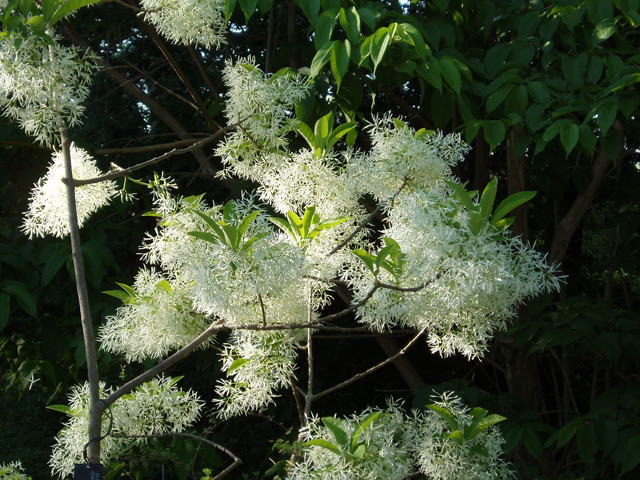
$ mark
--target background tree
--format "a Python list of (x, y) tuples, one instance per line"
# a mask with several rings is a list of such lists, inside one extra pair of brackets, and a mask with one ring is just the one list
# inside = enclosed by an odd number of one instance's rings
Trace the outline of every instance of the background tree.
[[(388, 371), (387, 389), (407, 388), (415, 392), (414, 405), (423, 406), (432, 387), (460, 372), (463, 381), (453, 384), (469, 403), (502, 409), (511, 420), (502, 427), (514, 460), (525, 476), (633, 476), (638, 460), (637, 408), (634, 399), (637, 335), (635, 226), (637, 222), (635, 135), (636, 121), (637, 6), (632, 2), (437, 2), (409, 4), (317, 2), (242, 2), (226, 5), (231, 26), (226, 45), (217, 51), (168, 44), (135, 14), (139, 5), (108, 4), (78, 12), (72, 24), (65, 20), (60, 32), (77, 45), (101, 53), (103, 72), (94, 77), (87, 121), (73, 133), (76, 142), (125, 167), (137, 163), (164, 138), (166, 150), (188, 144), (201, 133), (215, 132), (226, 121), (221, 112), (225, 95), (221, 75), (224, 59), (253, 54), (268, 72), (288, 65), (314, 76), (316, 92), (297, 113), (310, 126), (329, 111), (328, 96), (341, 107), (334, 114), (345, 121), (371, 119), (373, 113), (390, 111), (416, 126), (462, 132), (475, 148), (455, 173), (481, 191), (493, 176), (501, 179), (502, 197), (525, 190), (539, 190), (527, 214), (524, 210), (516, 217), (515, 231), (549, 252), (552, 260), (561, 262), (568, 283), (559, 299), (544, 297), (524, 308), (509, 336), (500, 337), (485, 363), (436, 360), (417, 352), (395, 363), (406, 383)], [(16, 143), (30, 141), (8, 125), (3, 140), (3, 166), (13, 195), (7, 197), (2, 315), (8, 378), (46, 399), (65, 390), (84, 363), (83, 349), (72, 319), (66, 326), (47, 322), (33, 329), (25, 315), (71, 319), (75, 308), (61, 269), (70, 254), (65, 244), (48, 241), (29, 243), (15, 231), (24, 204), (9, 204), (9, 198), (26, 200), (28, 188), (42, 173), (46, 156), (37, 173), (17, 162), (22, 154)], [(133, 276), (122, 268), (135, 254), (123, 232), (153, 228), (153, 220), (138, 217), (149, 205), (120, 206), (121, 216), (92, 221), (84, 250), (96, 313), (115, 308), (99, 291), (104, 289), (105, 276), (120, 280)], [(185, 193), (206, 191), (220, 202), (248, 187), (247, 182), (211, 178), (221, 167), (208, 146), (191, 152), (197, 164), (185, 156), (172, 166)], [(345, 414), (387, 396), (364, 382)], [(393, 355), (400, 347), (388, 336), (378, 336), (369, 356)], [(221, 367), (193, 360), (206, 378)], [(106, 354), (101, 360), (115, 378), (119, 367)], [(339, 364), (344, 348), (326, 347)], [(53, 292), (41, 289), (55, 279), (60, 301)], [(367, 139), (359, 134), (355, 144), (367, 148)], [(333, 342), (348, 342), (334, 334)]]

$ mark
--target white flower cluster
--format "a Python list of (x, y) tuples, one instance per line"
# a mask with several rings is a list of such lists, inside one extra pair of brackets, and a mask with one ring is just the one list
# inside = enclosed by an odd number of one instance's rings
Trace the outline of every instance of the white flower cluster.
[(460, 134), (452, 134), (444, 136), (440, 133), (416, 132), (400, 121), (392, 119), (388, 116), (377, 117), (369, 128), (373, 149), (366, 155), (354, 156), (348, 166), (351, 176), (366, 180), (361, 183), (363, 192), (372, 194), (377, 200), (384, 200), (394, 195), (406, 180), (419, 188), (428, 189), (451, 177), (450, 167), (462, 161), (470, 147), (460, 140)]
[[(0, 464), (0, 480), (30, 480), (30, 477), (24, 473), (24, 469), (20, 461), (11, 462), (6, 465), (4, 463)], [(4, 8), (1, 6), (0, 4), (0, 8)]]
[(304, 275), (306, 271), (301, 250), (285, 241), (284, 237), (275, 233), (273, 225), (251, 199), (236, 202), (237, 219), (234, 224), (253, 212), (260, 212), (244, 234), (243, 239), (248, 240), (255, 236), (257, 240), (247, 249), (240, 248), (236, 250), (221, 242), (212, 243), (189, 235), (193, 231), (211, 232), (208, 226), (193, 210), (201, 211), (216, 221), (222, 221), (223, 215), (220, 206), (209, 208), (202, 203), (195, 204), (162, 196), (158, 200), (158, 210), (164, 211), (164, 227), (147, 241), (145, 258), (149, 263), (158, 264), (171, 276), (194, 282), (189, 294), (193, 301), (193, 309), (200, 313), (224, 319), (229, 326), (245, 324), (272, 323), (297, 323), (307, 319)]
[[(470, 231), (468, 214), (446, 185), (442, 184), (424, 193), (416, 190), (400, 197), (388, 212), (389, 228), (382, 233), (397, 241), (406, 257), (401, 283), (403, 287), (427, 286), (418, 292), (403, 292), (381, 289), (376, 292), (371, 300), (358, 311), (359, 320), (380, 331), (398, 325), (420, 329), (428, 325), (428, 336), (431, 350), (445, 356), (459, 352), (470, 358), (483, 355), (495, 331), (506, 328), (506, 322), (515, 316), (515, 308), (527, 298), (560, 288), (554, 269), (546, 264), (544, 255), (522, 244), (519, 238), (510, 236), (508, 231), (501, 234), (488, 223), (477, 236)], [(372, 275), (364, 276), (361, 268), (351, 275), (356, 291), (356, 300), (364, 297), (374, 285)], [(390, 275), (384, 270), (379, 278), (387, 283), (395, 283)]]
[[(502, 457), (504, 440), (498, 428), (492, 426), (484, 430), (473, 439), (465, 440), (462, 445), (448, 437), (452, 433), (450, 424), (435, 412), (428, 410), (418, 412), (414, 410), (405, 428), (404, 441), (420, 472), (426, 475), (429, 479), (438, 480), (510, 480), (515, 478), (515, 474)], [(461, 428), (467, 428), (471, 425), (472, 417), (467, 409), (458, 398), (450, 394), (445, 394), (434, 404), (447, 410)], [(485, 453), (479, 453), (478, 447)]]
[[(504, 440), (496, 427), (489, 427), (470, 440), (464, 441), (462, 445), (448, 437), (452, 432), (446, 420), (432, 410), (414, 411), (409, 415), (392, 402), (386, 410), (373, 410), (380, 415), (364, 429), (359, 427), (372, 411), (332, 422), (343, 428), (348, 442), (344, 444), (337, 440), (336, 435), (315, 416), (301, 432), (305, 441), (312, 442), (306, 446), (303, 460), (291, 465), (287, 480), (336, 480), (369, 479), (400, 480), (419, 471), (434, 480), (506, 480), (514, 478), (514, 474), (502, 458)], [(472, 417), (456, 397), (445, 395), (435, 404), (448, 411), (461, 428), (470, 425)], [(364, 443), (358, 455), (348, 455), (349, 451), (355, 452), (352, 440), (359, 433), (358, 443)], [(332, 443), (336, 450), (330, 450), (325, 442)]]
[(220, 380), (215, 392), (221, 397), (214, 400), (218, 408), (218, 415), (224, 419), (264, 409), (276, 397), (275, 390), (288, 385), (291, 378), (295, 378), (294, 372), (297, 355), (295, 334), (289, 331), (275, 332), (234, 331), (230, 343), (224, 348), (222, 370), (228, 372), (237, 361), (240, 365), (228, 374), (232, 380)]
[(279, 161), (284, 152), (275, 152), (274, 149), (286, 148), (287, 142), (285, 135), (294, 129), (296, 123), (291, 117), (295, 104), (307, 95), (305, 84), (300, 77), (289, 74), (275, 75), (264, 74), (256, 65), (253, 57), (241, 59), (235, 64), (228, 62), (223, 72), (223, 78), (228, 87), (226, 113), (230, 125), (244, 120), (242, 126), (229, 135), (217, 151), (227, 165), (232, 167), (232, 173), (239, 176), (256, 180), (261, 170), (256, 168), (271, 156), (271, 163)]
[[(392, 405), (364, 429), (360, 429), (360, 424), (372, 412), (368, 411), (340, 421), (348, 439), (361, 432), (357, 443), (365, 443), (363, 458), (350, 459), (345, 455), (340, 455), (322, 446), (316, 445), (308, 446), (302, 459), (291, 466), (287, 480), (337, 480), (370, 479), (401, 480), (413, 472), (412, 460), (408, 454), (407, 446), (403, 440), (405, 428), (408, 423), (403, 412), (396, 405)], [(320, 439), (335, 445), (342, 452), (352, 450), (349, 445), (342, 445), (318, 417), (313, 417), (301, 432), (304, 440), (309, 441)]]
[[(161, 377), (144, 384), (112, 405), (103, 416), (102, 423), (103, 434), (107, 432), (110, 424), (110, 414), (113, 418), (112, 433), (124, 435), (151, 435), (169, 432), (182, 432), (199, 418), (203, 402), (191, 391), (185, 392), (175, 387), (177, 380)], [(56, 438), (52, 456), (49, 463), (53, 474), (63, 477), (73, 473), (74, 464), (84, 462), (83, 453), (87, 442), (89, 399), (89, 387), (86, 383), (72, 388), (69, 398), (69, 420)], [(119, 438), (109, 434), (101, 442), (101, 460), (104, 464), (116, 456), (132, 443), (145, 439)], [(101, 396), (109, 395), (113, 390), (100, 383)]]
[(0, 11), (3, 11), (6, 7), (9, 2), (9, 0), (0, 0)]
[(80, 58), (77, 49), (60, 45), (56, 36), (53, 45), (49, 46), (40, 36), (32, 36), (25, 38), (12, 33), (0, 38), (0, 107), (4, 115), (16, 120), (27, 133), (34, 136), (40, 142), (51, 146), (57, 143), (60, 129), (79, 124), (84, 112), (82, 103), (88, 94), (91, 74), (97, 69), (92, 57)]
[[(22, 229), (29, 237), (51, 235), (58, 237), (64, 237), (70, 233), (66, 185), (61, 181), (65, 176), (64, 156), (62, 152), (56, 152), (45, 176), (38, 181), (31, 193), (29, 209), (26, 213)], [(93, 213), (106, 204), (117, 192), (115, 182), (108, 181), (76, 187), (76, 198), (78, 222), (80, 227), (89, 217)], [(74, 179), (87, 179), (99, 176), (103, 173), (95, 165), (95, 161), (84, 150), (71, 145), (70, 151)]]
[(189, 295), (192, 285), (179, 279), (170, 281), (154, 270), (140, 269), (133, 287), (137, 296), (126, 300), (124, 305), (117, 310), (116, 315), (108, 317), (100, 329), (98, 338), (104, 350), (116, 354), (124, 354), (127, 361), (142, 361), (148, 358), (161, 358), (170, 352), (182, 348), (203, 332), (210, 323), (204, 315), (193, 312), (193, 302)]
[(163, 36), (175, 43), (189, 45), (201, 45), (207, 48), (217, 48), (221, 43), (225, 43), (224, 34), (226, 22), (224, 0), (142, 0), (141, 4), (146, 11), (144, 15), (145, 20), (154, 25)]

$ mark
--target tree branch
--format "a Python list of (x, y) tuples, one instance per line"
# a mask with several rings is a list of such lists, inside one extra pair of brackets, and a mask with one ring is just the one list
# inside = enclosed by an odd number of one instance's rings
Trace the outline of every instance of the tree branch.
[(374, 367), (372, 367), (364, 372), (360, 373), (345, 381), (337, 385), (315, 395), (313, 395), (313, 400), (316, 400), (344, 387), (351, 384), (364, 377), (371, 374), (390, 363), (405, 353), (411, 346), (417, 342), (417, 341), (427, 329), (428, 325), (425, 325), (411, 340), (407, 345), (396, 354), (388, 358)]
[[(168, 358), (124, 385), (103, 400), (110, 405), (123, 396), (129, 393), (135, 388), (141, 385), (151, 379), (171, 366), (189, 355), (194, 350), (215, 333), (225, 328), (224, 321), (220, 320), (210, 326), (193, 341), (181, 349), (176, 352)], [(104, 412), (104, 403), (102, 409)]]

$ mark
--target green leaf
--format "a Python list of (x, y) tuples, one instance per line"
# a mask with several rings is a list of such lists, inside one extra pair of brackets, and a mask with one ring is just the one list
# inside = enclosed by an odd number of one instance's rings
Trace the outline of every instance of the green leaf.
[(1, 285), (2, 290), (14, 296), (23, 310), (29, 315), (37, 318), (37, 305), (35, 297), (27, 288), (26, 285), (16, 281), (8, 280)]
[(333, 125), (333, 114), (331, 111), (330, 113), (320, 118), (316, 123), (314, 129), (314, 133), (316, 141), (317, 147), (324, 151), (327, 143), (328, 137)]
[(469, 192), (467, 192), (465, 188), (466, 184), (461, 185), (452, 181), (446, 180), (445, 179), (445, 183), (453, 190), (457, 197), (462, 203), (465, 208), (470, 212), (475, 210), (475, 206), (473, 202), (473, 196), (471, 196)]
[(485, 139), (490, 145), (492, 151), (504, 140), (506, 133), (506, 128), (504, 122), (500, 120), (483, 120), (483, 126)]
[(380, 27), (373, 36), (371, 43), (371, 51), (370, 55), (374, 64), (374, 72), (376, 71), (377, 67), (381, 62), (390, 43), (390, 38), (387, 27)]
[(599, 127), (601, 131), (601, 135), (606, 135), (613, 124), (617, 116), (618, 108), (617, 100), (613, 99), (611, 100), (602, 102), (597, 110), (598, 117), (597, 122)]
[(603, 18), (596, 26), (593, 32), (592, 39), (591, 43), (592, 47), (597, 47), (596, 46), (609, 38), (617, 32), (617, 27), (614, 18)]
[(123, 301), (127, 301), (131, 299), (132, 297), (127, 293), (122, 291), (116, 290), (112, 290), (114, 291), (103, 291), (102, 293), (119, 299)]
[(257, 6), (258, 0), (238, 0), (242, 11), (243, 11), (246, 23), (248, 23), (250, 18), (255, 11)]
[(229, 22), (233, 14), (233, 12), (237, 3), (237, 0), (224, 0), (224, 5), (226, 14), (225, 15), (225, 22)]
[(52, 26), (65, 16), (70, 14), (81, 7), (90, 5), (96, 3), (100, 2), (102, 0), (67, 0), (60, 3), (58, 7), (53, 14), (48, 24), (48, 27)]
[(412, 45), (415, 47), (416, 52), (423, 61), (426, 57), (427, 47), (423, 37), (419, 30), (413, 25), (408, 23), (402, 23), (401, 26), (404, 30), (404, 31), (411, 40)]
[(365, 455), (367, 451), (367, 447), (365, 443), (360, 443), (353, 449), (352, 454), (355, 458), (362, 459)]
[(448, 422), (449, 425), (452, 431), (459, 431), (459, 427), (457, 422), (450, 412), (444, 408), (437, 405), (427, 405), (426, 407), (439, 415)]
[[(196, 214), (205, 221), (205, 222), (215, 233), (218, 237), (220, 243), (224, 243), (225, 236), (223, 231), (220, 226), (219, 223), (212, 218), (205, 214), (197, 210), (191, 210)], [(202, 237), (197, 237), (200, 238)]]
[(307, 238), (310, 231), (312, 223), (316, 208), (314, 204), (314, 206), (310, 206), (305, 208), (305, 213), (302, 219), (302, 237)]
[(219, 236), (206, 232), (196, 231), (192, 231), (187, 234), (195, 238), (206, 241), (215, 245), (226, 244)]
[(501, 104), (514, 86), (513, 84), (506, 84), (496, 91), (490, 94), (486, 102), (486, 114), (490, 113)]
[(358, 124), (355, 122), (350, 122), (339, 125), (337, 128), (333, 130), (327, 141), (326, 150), (330, 150), (340, 138), (356, 128)]
[(232, 373), (250, 361), (250, 360), (242, 358), (238, 358), (233, 362), (227, 371), (227, 376), (231, 376)]
[(564, 427), (558, 432), (557, 443), (557, 448), (560, 448), (570, 441), (573, 438), (577, 431), (577, 426), (574, 424), (569, 424)]
[(321, 4), (320, 0), (300, 0), (298, 3), (303, 12), (312, 25), (315, 23), (318, 17), (318, 12), (319, 14)]
[(593, 425), (583, 424), (578, 430), (576, 436), (576, 441), (579, 453), (585, 463), (590, 467), (593, 463), (595, 454), (598, 448), (596, 433)]
[(43, 287), (48, 285), (65, 262), (70, 253), (68, 248), (60, 246), (60, 247), (54, 249), (53, 254), (49, 256), (42, 272), (41, 283)]
[(131, 297), (137, 297), (137, 292), (131, 287), (125, 284), (117, 282), (114, 282), (119, 286)]
[(349, 9), (340, 8), (339, 21), (347, 35), (348, 40), (354, 45), (358, 43), (360, 35), (361, 26), (360, 21), (360, 17), (355, 7), (351, 6)]
[(463, 446), (465, 441), (462, 432), (459, 430), (457, 430), (452, 433), (444, 437), (447, 438), (454, 440), (458, 445)]
[(318, 446), (326, 449), (339, 456), (342, 456), (342, 451), (337, 447), (331, 443), (323, 439), (315, 439), (310, 441), (305, 442), (305, 445)]
[(440, 64), (442, 75), (445, 80), (459, 97), (460, 91), (462, 84), (460, 70), (458, 66), (452, 58), (446, 57), (442, 57), (440, 60)]
[(293, 231), (291, 226), (286, 220), (276, 217), (269, 217), (269, 220), (277, 226), (283, 231), (290, 234), (295, 240), (296, 237)]
[(314, 36), (314, 45), (318, 48), (323, 46), (330, 41), (335, 26), (338, 20), (340, 9), (338, 8), (332, 8), (322, 13), (317, 21)]
[(49, 405), (45, 407), (45, 408), (63, 413), (67, 414), (71, 414), (71, 408), (67, 405)]
[(375, 268), (376, 257), (369, 253), (361, 249), (356, 249), (352, 251), (352, 252), (361, 259), (373, 274), (377, 276), (377, 272)]
[(623, 475), (627, 472), (635, 468), (640, 462), (640, 433), (630, 438), (626, 445), (625, 454), (622, 461), (621, 470), (621, 475)]
[(372, 32), (375, 30), (376, 22), (376, 17), (374, 13), (370, 8), (366, 7), (362, 7), (357, 10), (359, 16), (362, 22), (369, 27)]
[(349, 40), (345, 40), (344, 44), (341, 40), (336, 40), (333, 45), (330, 57), (330, 64), (332, 73), (337, 83), (337, 91), (339, 92), (342, 80), (348, 69), (350, 58), (350, 49), (351, 49)]
[(241, 220), (237, 228), (238, 238), (237, 240), (239, 245), (242, 237), (253, 220), (261, 213), (256, 211), (248, 215)]
[(579, 138), (579, 125), (572, 123), (562, 125), (560, 129), (560, 136), (561, 142), (566, 152), (567, 156), (575, 147), (578, 142)]
[(315, 151), (318, 147), (316, 143), (315, 135), (311, 129), (305, 122), (299, 121), (296, 126), (297, 130), (305, 139), (311, 148), (312, 151)]
[(334, 42), (326, 42), (318, 50), (312, 61), (310, 69), (310, 78), (315, 78), (320, 72), (325, 65), (329, 62)]
[(471, 453), (482, 456), (490, 459), (490, 455), (488, 449), (483, 445), (475, 445), (469, 449)]
[(483, 225), (487, 223), (490, 219), (497, 191), (497, 187), (498, 179), (494, 177), (487, 185), (484, 190), (479, 204), (480, 208), (480, 212), (482, 216), (481, 220)]
[(44, 32), (46, 25), (44, 19), (42, 15), (37, 15), (32, 17), (27, 21), (27, 25), (31, 26), (35, 32)]
[(514, 209), (523, 204), (531, 200), (536, 195), (537, 191), (522, 191), (524, 192), (519, 192), (508, 197), (500, 203), (492, 217), (491, 224), (495, 225)]
[(358, 426), (354, 432), (353, 437), (352, 444), (355, 445), (362, 434), (382, 413), (381, 411), (375, 411), (377, 412), (372, 412), (366, 416)]
[(340, 419), (333, 417), (323, 417), (322, 420), (325, 425), (333, 434), (337, 441), (339, 446), (346, 446), (348, 442), (348, 437), (343, 423)]

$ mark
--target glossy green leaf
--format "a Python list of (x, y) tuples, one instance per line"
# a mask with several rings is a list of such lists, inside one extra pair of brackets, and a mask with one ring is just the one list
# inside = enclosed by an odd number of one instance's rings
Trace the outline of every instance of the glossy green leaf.
[(330, 64), (332, 73), (337, 83), (337, 91), (339, 92), (341, 83), (343, 78), (347, 72), (350, 60), (350, 44), (349, 40), (345, 40), (344, 44), (341, 40), (336, 40), (333, 44), (330, 57)]
[(310, 69), (310, 77), (313, 78), (317, 77), (317, 76), (325, 65), (329, 62), (332, 49), (333, 46), (333, 42), (326, 42), (317, 52), (312, 61)]
[(248, 24), (250, 18), (255, 11), (257, 6), (258, 0), (237, 0), (244, 14), (245, 20)]
[(318, 19), (314, 34), (314, 44), (318, 49), (330, 41), (335, 26), (338, 20), (340, 9), (338, 8), (332, 8), (322, 13)]
[(361, 28), (360, 17), (355, 7), (351, 5), (348, 9), (340, 8), (339, 21), (346, 34), (348, 39), (352, 44), (356, 45), (359, 40)]
[(244, 365), (248, 363), (250, 360), (242, 358), (237, 358), (231, 365), (227, 371), (227, 376), (231, 376), (236, 370), (240, 368)]
[(340, 419), (333, 417), (323, 417), (322, 421), (327, 428), (332, 432), (336, 440), (340, 446), (346, 446), (348, 442), (348, 438), (345, 427), (343, 423)]
[(448, 57), (444, 57), (440, 59), (441, 74), (447, 83), (448, 83), (457, 95), (459, 95), (461, 90), (462, 82), (460, 71), (458, 66), (453, 59)]
[(374, 64), (374, 72), (382, 60), (390, 43), (390, 38), (387, 27), (380, 27), (373, 36), (371, 43), (371, 51), (370, 55)]
[(446, 420), (450, 428), (454, 431), (458, 431), (459, 429), (458, 423), (450, 412), (444, 408), (437, 405), (427, 405), (426, 408), (430, 409)]
[(519, 206), (524, 204), (534, 198), (537, 192), (535, 191), (522, 191), (508, 197), (499, 204), (492, 217), (491, 224), (495, 225), (507, 215), (511, 211)]
[(52, 26), (65, 16), (72, 13), (79, 8), (100, 2), (102, 0), (67, 0), (60, 3), (58, 7), (52, 15), (50, 20), (47, 26)]
[(327, 141), (326, 148), (328, 150), (330, 150), (340, 138), (356, 128), (358, 124), (355, 122), (350, 122), (342, 124), (332, 131)]
[(320, 0), (299, 0), (298, 4), (307, 18), (312, 25), (316, 22), (320, 10), (321, 2)]
[(331, 443), (323, 439), (315, 439), (310, 441), (305, 442), (305, 445), (318, 446), (326, 449), (337, 455), (342, 456), (342, 451), (337, 447)]

